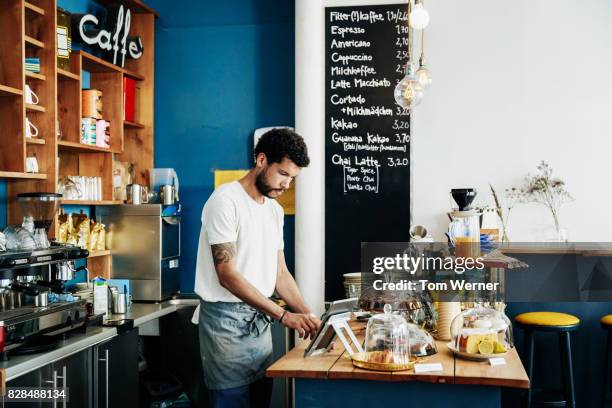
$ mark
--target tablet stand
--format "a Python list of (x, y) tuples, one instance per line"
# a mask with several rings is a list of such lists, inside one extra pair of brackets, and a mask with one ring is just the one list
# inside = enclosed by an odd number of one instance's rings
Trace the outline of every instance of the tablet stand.
[[(330, 317), (330, 321), (329, 323), (333, 328), (336, 334), (342, 343), (349, 356), (355, 353), (359, 353), (363, 352), (363, 348), (357, 339), (353, 331), (350, 327), (348, 323), (350, 319), (350, 313), (344, 313), (346, 314), (341, 314)], [(350, 340), (350, 343), (347, 339), (344, 334), (345, 331)], [(353, 352), (352, 345), (355, 349)]]
[(325, 321), (323, 329), (318, 334), (306, 351), (305, 356), (310, 356), (322, 353), (327, 349), (333, 340), (334, 334), (333, 336), (332, 329), (339, 338), (348, 354), (351, 355), (358, 352), (363, 352), (363, 348), (361, 346), (354, 333), (348, 324), (351, 317), (351, 312), (341, 313), (329, 316)]

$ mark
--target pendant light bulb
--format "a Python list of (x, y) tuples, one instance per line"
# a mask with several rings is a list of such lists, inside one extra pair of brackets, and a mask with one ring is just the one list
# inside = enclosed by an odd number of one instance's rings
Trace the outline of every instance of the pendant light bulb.
[(432, 80), (430, 72), (426, 66), (424, 65), (420, 65), (419, 69), (416, 71), (415, 76), (416, 79), (419, 83), (423, 89), (425, 89), (429, 88), (432, 82)]
[(416, 3), (409, 16), (409, 23), (412, 28), (416, 30), (421, 30), (425, 28), (429, 23), (430, 17), (428, 12), (423, 6), (422, 1), (417, 0)]
[(397, 104), (403, 108), (407, 108), (410, 109), (420, 104), (423, 96), (423, 88), (415, 77), (414, 66), (410, 63), (408, 63), (406, 69), (406, 73), (404, 77), (396, 86), (394, 92), (394, 97)]

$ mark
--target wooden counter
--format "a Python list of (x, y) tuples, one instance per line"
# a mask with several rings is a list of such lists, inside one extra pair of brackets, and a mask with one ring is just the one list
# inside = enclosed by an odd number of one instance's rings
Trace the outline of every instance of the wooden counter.
[(612, 243), (590, 243), (586, 242), (570, 243), (557, 243), (551, 242), (549, 243), (543, 242), (541, 243), (509, 243), (501, 244), (498, 250), (507, 255), (532, 254), (564, 255), (597, 256), (607, 257), (612, 255)]
[(267, 371), (267, 377), (282, 377), (339, 380), (405, 381), (415, 381), (433, 383), (483, 385), (500, 387), (529, 388), (529, 379), (515, 348), (509, 351), (505, 357), (507, 365), (494, 367), (490, 366), (488, 362), (481, 362), (469, 361), (457, 358), (447, 349), (446, 342), (437, 341), (438, 354), (420, 359), (422, 363), (440, 362), (444, 371), (418, 374), (412, 370), (395, 372), (383, 372), (366, 370), (354, 367), (349, 357), (338, 340), (335, 344), (335, 349), (325, 354), (304, 358), (303, 353), (309, 341), (303, 341), (272, 365)]

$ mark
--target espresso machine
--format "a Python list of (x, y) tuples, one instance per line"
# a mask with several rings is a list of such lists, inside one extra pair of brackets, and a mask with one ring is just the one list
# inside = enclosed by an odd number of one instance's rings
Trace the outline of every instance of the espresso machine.
[(0, 359), (8, 359), (8, 352), (19, 352), (35, 345), (50, 348), (57, 343), (55, 335), (75, 329), (84, 325), (88, 317), (87, 302), (64, 292), (64, 285), (67, 280), (71, 280), (79, 269), (75, 267), (75, 261), (89, 256), (88, 251), (75, 246), (50, 242), (47, 237), (48, 230), (52, 224), (62, 195), (51, 193), (28, 193), (17, 196), (24, 214), (23, 226), (8, 226), (3, 233), (6, 238), (6, 249), (0, 252)]

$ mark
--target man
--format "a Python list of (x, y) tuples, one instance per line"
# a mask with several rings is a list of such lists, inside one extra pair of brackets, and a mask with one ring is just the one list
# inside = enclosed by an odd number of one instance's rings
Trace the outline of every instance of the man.
[[(254, 167), (240, 180), (220, 186), (210, 197), (203, 208), (196, 272), (195, 291), (201, 298), (199, 320), (200, 349), (206, 385), (211, 392), (213, 406), (222, 408), (241, 407), (268, 407), (271, 395), (272, 381), (265, 378), (265, 370), (272, 362), (272, 347), (270, 323), (275, 320), (299, 333), (300, 337), (313, 336), (321, 322), (312, 315), (286, 265), (283, 250), (283, 209), (275, 200), (288, 188), (301, 169), (310, 163), (303, 138), (289, 129), (274, 129), (262, 135), (256, 146)], [(275, 290), (289, 307), (287, 311), (269, 299)]]

